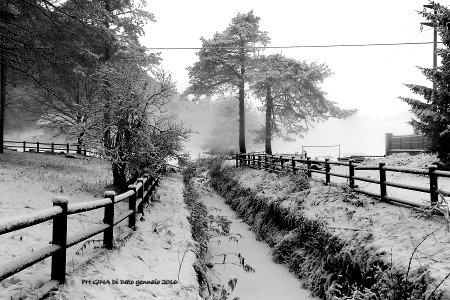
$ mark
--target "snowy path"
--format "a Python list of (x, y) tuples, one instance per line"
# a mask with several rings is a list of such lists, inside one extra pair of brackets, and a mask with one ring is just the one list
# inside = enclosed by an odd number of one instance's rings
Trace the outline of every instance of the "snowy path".
[[(214, 239), (210, 244), (210, 255), (220, 255), (211, 262), (223, 262), (223, 253), (240, 253), (245, 259), (245, 263), (253, 267), (257, 271), (254, 273), (247, 273), (241, 268), (231, 264), (215, 265), (214, 269), (223, 285), (227, 283), (230, 278), (237, 278), (237, 285), (231, 297), (238, 297), (243, 300), (271, 300), (275, 299), (292, 300), (299, 300), (314, 299), (307, 290), (301, 288), (301, 283), (293, 274), (289, 272), (286, 266), (274, 263), (271, 256), (269, 246), (265, 243), (256, 240), (255, 234), (251, 231), (249, 226), (236, 216), (235, 212), (224, 202), (225, 200), (209, 187), (201, 181), (196, 181), (202, 200), (212, 213), (225, 216), (232, 222), (230, 229), (231, 233), (240, 233), (242, 236), (238, 243), (228, 240), (228, 238), (220, 238), (220, 243), (213, 243), (219, 239)], [(238, 262), (238, 259), (232, 255), (228, 255), (226, 262)]]
[[(193, 243), (189, 223), (187, 219), (188, 213), (184, 206), (183, 195), (183, 183), (180, 175), (172, 175), (168, 177), (164, 177), (158, 190), (160, 201), (146, 209), (145, 221), (137, 223), (138, 229), (130, 236), (125, 244), (116, 241), (117, 248), (111, 251), (104, 250), (93, 262), (77, 270), (68, 277), (65, 284), (49, 299), (191, 299), (200, 299), (197, 293), (199, 289), (193, 265), (196, 260), (195, 253), (187, 250), (178, 279), (179, 261), (185, 252), (186, 248)], [(168, 280), (179, 282), (171, 284), (167, 283)], [(137, 281), (146, 281), (141, 284)]]

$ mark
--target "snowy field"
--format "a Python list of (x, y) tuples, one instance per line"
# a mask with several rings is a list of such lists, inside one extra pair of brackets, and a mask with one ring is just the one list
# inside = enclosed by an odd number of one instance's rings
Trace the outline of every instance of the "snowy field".
[[(69, 196), (69, 204), (102, 199), (111, 177), (108, 162), (93, 158), (72, 159), (61, 155), (26, 153), (7, 151), (0, 158), (0, 218), (4, 219), (9, 217), (28, 214), (35, 211), (51, 207), (53, 197), (59, 195)], [(67, 250), (67, 263), (68, 283), (56, 299), (82, 299), (73, 295), (76, 285), (81, 284), (81, 279), (91, 274), (91, 279), (118, 279), (128, 280), (148, 279), (148, 277), (131, 276), (137, 269), (131, 257), (128, 263), (123, 253), (127, 243), (115, 241), (120, 248), (109, 252), (101, 248), (102, 234), (90, 238), (91, 242), (81, 243)], [(0, 265), (49, 245), (51, 239), (51, 222), (45, 222), (35, 226), (0, 236)], [(50, 279), (50, 258), (47, 259), (0, 282), (0, 299), (25, 299), (25, 296), (41, 286)], [(115, 227), (115, 237), (124, 238), (132, 244), (141, 267), (156, 264), (155, 260), (161, 260), (161, 264), (169, 266), (162, 256), (155, 256), (153, 260), (149, 259), (146, 253), (163, 253), (164, 249), (156, 247), (151, 251), (145, 250), (150, 246), (143, 236), (156, 228), (160, 235), (169, 240), (163, 243), (171, 242), (166, 235), (167, 231), (178, 232), (165, 227), (162, 220), (155, 219), (153, 224), (149, 216), (146, 222), (150, 227), (138, 226), (147, 229), (142, 232), (133, 232), (128, 229), (126, 221)], [(100, 209), (70, 216), (68, 222), (68, 237), (87, 230), (93, 225), (102, 223), (104, 209)], [(177, 222), (184, 222), (186, 212), (182, 210), (180, 203), (170, 205), (158, 203), (160, 210), (171, 209), (170, 215), (177, 218)], [(99, 299), (101, 289), (105, 289), (105, 286), (85, 285), (86, 296), (90, 293), (97, 296), (87, 296), (84, 299)], [(167, 187), (171, 192), (166, 196), (171, 199), (176, 195), (176, 201), (182, 201), (180, 184)], [(169, 280), (177, 279), (177, 274), (168, 274), (161, 271), (158, 276), (151, 272), (151, 278)], [(191, 290), (194, 283), (188, 281), (187, 284), (180, 285), (180, 295)], [(134, 285), (133, 287), (117, 286), (112, 288), (123, 288), (125, 294), (143, 289)], [(123, 272), (123, 276), (102, 274), (100, 278), (98, 270), (102, 270), (111, 274), (116, 267), (118, 272)], [(181, 242), (177, 241), (172, 248), (176, 255)], [(181, 240), (187, 240), (188, 229), (184, 228)], [(126, 209), (127, 203), (119, 203), (119, 210)], [(167, 291), (176, 290), (172, 285)], [(150, 241), (155, 245), (155, 236)], [(163, 180), (163, 187), (169, 184)], [(156, 290), (156, 295), (164, 292)], [(189, 265), (185, 258), (184, 266)], [(181, 215), (173, 213), (179, 210)], [(109, 264), (114, 258), (115, 264)], [(177, 223), (168, 221), (169, 225)], [(186, 258), (192, 257), (189, 252)], [(163, 196), (162, 190), (158, 192)], [(103, 299), (115, 299), (113, 297)]]

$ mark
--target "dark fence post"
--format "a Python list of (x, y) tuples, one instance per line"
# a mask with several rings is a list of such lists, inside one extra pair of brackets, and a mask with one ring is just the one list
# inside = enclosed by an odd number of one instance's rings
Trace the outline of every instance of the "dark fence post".
[(129, 185), (128, 188), (129, 189), (134, 191), (134, 194), (130, 196), (129, 196), (128, 200), (129, 204), (128, 209), (133, 211), (133, 213), (129, 215), (128, 222), (128, 227), (131, 228), (135, 229), (136, 217), (136, 203), (138, 196), (138, 192), (137, 185)]
[(327, 157), (325, 160), (325, 165), (326, 179), (326, 183), (329, 184), (330, 182), (330, 167), (329, 160)]
[(293, 174), (296, 174), (296, 166), (295, 157), (292, 157), (292, 161), (291, 165), (292, 163), (292, 168)]
[(151, 180), (149, 192), (150, 194), (151, 202), (155, 201), (154, 200), (154, 196), (155, 188), (156, 178), (152, 176), (150, 177), (151, 179), (149, 180)]
[(85, 147), (84, 148), (83, 152), (85, 157), (86, 155), (87, 157), (87, 151)]
[(103, 220), (105, 224), (109, 225), (109, 227), (104, 230), (103, 239), (103, 243), (106, 249), (112, 250), (113, 246), (113, 240), (114, 236), (113, 235), (114, 213), (114, 205), (116, 193), (113, 191), (106, 191), (104, 195), (105, 198), (109, 198), (111, 199), (111, 203), (105, 206), (104, 215), (104, 220)]
[(311, 159), (310, 157), (306, 157), (307, 163), (307, 176), (310, 177), (312, 176), (311, 169), (311, 163), (310, 159)]
[(283, 172), (284, 168), (283, 156), (280, 156), (280, 163), (281, 169)]
[(240, 167), (239, 166), (239, 156), (237, 152), (236, 153), (236, 157), (235, 155), (236, 161), (236, 168)]
[(147, 192), (147, 193), (144, 198), (144, 201), (142, 202), (148, 203), (149, 196), (149, 192), (150, 177), (148, 173), (145, 173), (142, 175), (145, 180), (144, 188), (143, 193)]
[(255, 166), (255, 155), (253, 152), (252, 157), (252, 164), (254, 168)]
[(26, 152), (26, 141), (23, 141), (23, 152)]
[(438, 201), (438, 180), (437, 175), (435, 172), (437, 168), (437, 166), (435, 165), (430, 165), (429, 168), (430, 191), (431, 206), (432, 205), (436, 205)]
[(380, 181), (380, 193), (381, 201), (386, 201), (386, 199), (387, 191), (385, 181), (386, 183), (386, 170), (384, 169), (385, 163), (379, 163)]
[(66, 146), (67, 146), (67, 153), (69, 153), (70, 148), (69, 150), (70, 147), (68, 142)]
[(144, 178), (138, 178), (137, 180), (138, 184), (140, 182), (142, 184), (140, 190), (139, 188), (138, 197), (136, 198), (140, 198), (142, 199), (140, 203), (137, 208), (137, 213), (144, 214), (143, 210), (144, 198), (145, 187), (144, 184)]
[(54, 144), (52, 141), (51, 146), (51, 152), (54, 153)]
[(355, 166), (353, 165), (353, 161), (351, 158), (349, 161), (349, 185), (352, 190), (355, 187), (354, 182), (354, 176)]
[(39, 150), (40, 146), (39, 148), (39, 142), (35, 143), (37, 144), (37, 151), (35, 152), (39, 153), (40, 149)]
[(258, 169), (261, 169), (261, 157), (258, 153)]
[(65, 282), (66, 264), (66, 257), (67, 235), (67, 219), (68, 197), (62, 196), (58, 196), (53, 198), (53, 206), (59, 206), (62, 210), (61, 214), (53, 218), (52, 244), (57, 245), (61, 247), (57, 252), (52, 255), (51, 270), (51, 279), (59, 281), (61, 284)]
[(264, 168), (267, 172), (268, 164), (268, 158), (267, 154), (265, 154), (264, 159)]

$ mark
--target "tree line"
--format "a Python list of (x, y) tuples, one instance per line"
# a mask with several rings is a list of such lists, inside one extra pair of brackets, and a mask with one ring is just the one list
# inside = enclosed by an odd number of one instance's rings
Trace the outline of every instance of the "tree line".
[(145, 168), (152, 169), (163, 163), (166, 158), (181, 155), (183, 151), (183, 141), (187, 139), (191, 131), (178, 121), (166, 108), (176, 92), (171, 76), (160, 67), (161, 59), (158, 54), (150, 53), (139, 41), (146, 23), (155, 21), (154, 15), (145, 10), (146, 1), (132, 0), (70, 0), (66, 1), (48, 0), (5, 0), (0, 2), (0, 58), (1, 72), (0, 151), (3, 151), (3, 138), (5, 119), (5, 107), (13, 107), (27, 113), (30, 117), (39, 118), (41, 123), (77, 141), (84, 147), (99, 152), (110, 161), (113, 175), (113, 185), (124, 188), (128, 177)]

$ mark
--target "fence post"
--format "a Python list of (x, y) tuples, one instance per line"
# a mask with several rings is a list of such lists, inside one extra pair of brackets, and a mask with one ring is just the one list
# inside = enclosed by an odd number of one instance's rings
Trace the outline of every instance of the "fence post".
[(141, 198), (142, 199), (140, 203), (137, 207), (137, 213), (144, 215), (143, 207), (144, 201), (144, 195), (145, 189), (144, 182), (144, 178), (138, 178), (137, 181), (138, 183), (141, 182), (141, 188), (137, 198)]
[(87, 152), (85, 146), (83, 152), (84, 152), (84, 156), (87, 156)]
[(35, 143), (37, 144), (37, 151), (35, 152), (39, 153), (39, 142)]
[(267, 154), (265, 154), (264, 159), (264, 168), (267, 172), (268, 164), (268, 158)]
[(23, 141), (23, 152), (26, 152), (26, 141)]
[(329, 160), (327, 157), (325, 160), (325, 165), (326, 179), (326, 183), (329, 184), (330, 182), (330, 167)]
[(104, 218), (103, 222), (108, 225), (110, 226), (104, 230), (103, 239), (103, 243), (106, 249), (112, 250), (113, 246), (113, 234), (114, 212), (114, 205), (116, 193), (113, 191), (106, 191), (104, 195), (105, 198), (109, 198), (111, 199), (111, 203), (105, 206), (104, 214)]
[(255, 166), (255, 155), (253, 152), (252, 157), (252, 164), (254, 168)]
[(69, 153), (69, 143), (67, 143), (66, 147), (67, 145), (67, 153)]
[(385, 182), (386, 180), (386, 170), (384, 169), (385, 163), (379, 163), (380, 181), (380, 193), (381, 201), (386, 201), (386, 199), (387, 191)]
[(282, 172), (284, 169), (284, 165), (282, 164), (284, 164), (283, 160), (283, 156), (280, 156), (280, 164)]
[(53, 206), (59, 206), (62, 210), (61, 214), (53, 218), (52, 244), (60, 246), (60, 249), (52, 255), (51, 270), (51, 279), (59, 281), (61, 283), (65, 283), (66, 263), (66, 257), (67, 235), (67, 217), (68, 201), (68, 197), (62, 196), (57, 196), (52, 199)]
[(349, 185), (352, 190), (355, 187), (354, 182), (354, 176), (355, 166), (353, 165), (353, 161), (351, 158), (349, 161)]
[(51, 152), (54, 153), (54, 144), (52, 141), (51, 146)]
[(128, 227), (131, 228), (135, 229), (136, 217), (136, 204), (138, 196), (138, 192), (137, 185), (129, 185), (128, 188), (129, 190), (133, 190), (134, 192), (134, 194), (128, 197), (128, 209), (133, 211), (133, 213), (129, 215), (128, 220)]
[(310, 157), (306, 157), (307, 163), (307, 176), (310, 177), (311, 177), (312, 173), (311, 175), (311, 163), (310, 159), (311, 159)]
[(236, 162), (236, 168), (240, 167), (239, 166), (239, 157), (237, 151), (235, 156)]
[(437, 168), (437, 166), (435, 165), (430, 165), (429, 168), (430, 191), (430, 195), (431, 205), (436, 205), (438, 201), (438, 180), (437, 175), (435, 172)]
[(291, 165), (292, 163), (292, 168), (293, 174), (296, 174), (296, 166), (295, 157), (292, 157), (292, 161)]
[(144, 202), (148, 203), (149, 195), (149, 191), (148, 193), (150, 181), (150, 177), (148, 173), (145, 173), (142, 175), (144, 179), (146, 179), (144, 186), (144, 188), (143, 193), (147, 192), (147, 194), (145, 196)]
[(261, 169), (261, 157), (258, 153), (258, 169)]

